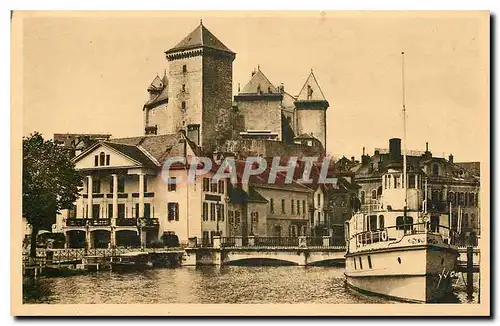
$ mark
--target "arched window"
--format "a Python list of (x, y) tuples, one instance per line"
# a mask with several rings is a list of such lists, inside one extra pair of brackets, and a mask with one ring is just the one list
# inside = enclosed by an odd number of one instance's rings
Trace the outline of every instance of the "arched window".
[(104, 152), (100, 152), (99, 157), (100, 161), (99, 164), (100, 166), (104, 166), (105, 164), (105, 154)]
[(407, 216), (405, 220), (405, 230), (412, 230), (413, 228), (413, 218), (411, 216)]
[(453, 205), (454, 199), (454, 193), (453, 191), (449, 191), (447, 194), (447, 201), (452, 203)]
[(435, 164), (432, 166), (433, 176), (437, 177), (439, 174), (439, 168), (438, 164)]
[(365, 203), (365, 193), (366, 192), (362, 191), (360, 193), (360, 200), (362, 205), (366, 204)]
[(377, 191), (378, 190), (374, 189), (373, 188), (371, 198), (372, 200), (376, 200), (377, 198)]
[(387, 175), (387, 180), (388, 178), (387, 183), (387, 189), (390, 189), (391, 187), (391, 175)]
[(399, 230), (404, 230), (404, 227), (405, 221), (403, 216), (398, 216), (396, 219), (396, 229)]

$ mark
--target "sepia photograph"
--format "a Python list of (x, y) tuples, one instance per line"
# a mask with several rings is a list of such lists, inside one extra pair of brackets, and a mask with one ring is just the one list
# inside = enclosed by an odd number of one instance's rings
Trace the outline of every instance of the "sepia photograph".
[(259, 11), (161, 11), (143, 12), (13, 11), (11, 21), (12, 66), (11, 193), (11, 311), (14, 316), (43, 315), (278, 315), (396, 315), (489, 316), (490, 310), (490, 17), (489, 11)]

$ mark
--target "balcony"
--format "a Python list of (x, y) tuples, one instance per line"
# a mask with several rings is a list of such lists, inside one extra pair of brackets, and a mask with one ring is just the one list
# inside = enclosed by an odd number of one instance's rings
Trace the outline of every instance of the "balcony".
[(116, 223), (117, 226), (131, 226), (133, 227), (137, 226), (137, 219), (135, 218), (117, 218)]
[(107, 218), (103, 219), (89, 219), (90, 223), (90, 225), (95, 226), (110, 226), (111, 224), (111, 219)]
[(66, 220), (66, 226), (75, 226), (84, 227), (86, 224), (86, 219), (82, 219), (72, 218)]
[(159, 226), (159, 222), (158, 218), (142, 218), (144, 219), (140, 219), (140, 223), (141, 227), (151, 229), (160, 227)]

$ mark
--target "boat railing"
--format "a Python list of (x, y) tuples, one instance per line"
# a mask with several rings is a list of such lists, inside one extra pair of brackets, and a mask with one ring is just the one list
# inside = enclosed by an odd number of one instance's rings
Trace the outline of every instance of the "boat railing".
[(410, 234), (438, 234), (442, 236), (445, 243), (452, 245), (457, 245), (459, 237), (456, 231), (446, 226), (426, 222), (420, 223), (404, 224), (360, 232), (354, 235), (350, 238), (349, 242), (354, 239), (357, 247), (359, 247), (375, 243), (397, 240), (394, 236), (396, 234), (402, 236)]

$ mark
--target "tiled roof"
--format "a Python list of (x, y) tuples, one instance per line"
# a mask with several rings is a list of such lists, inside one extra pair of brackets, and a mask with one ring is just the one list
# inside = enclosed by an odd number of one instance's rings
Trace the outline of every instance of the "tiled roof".
[(167, 51), (166, 52), (167, 54), (184, 50), (187, 50), (201, 47), (208, 48), (230, 53), (234, 53), (218, 39), (201, 23), (199, 24), (191, 33), (175, 46)]
[(150, 168), (156, 167), (156, 164), (143, 152), (136, 146), (132, 145), (121, 144), (109, 142), (105, 142), (106, 145), (111, 147), (118, 151), (135, 160), (142, 164), (143, 166), (148, 167), (152, 167)]
[(168, 80), (166, 74), (161, 80), (159, 76), (155, 77), (148, 88), (148, 91), (153, 92), (153, 96), (150, 97), (144, 106), (147, 107), (151, 107), (156, 106), (154, 105), (158, 103), (162, 103), (168, 99)]
[(152, 135), (136, 137), (111, 139), (105, 143), (110, 144), (133, 146), (140, 151), (143, 149), (157, 161), (161, 164), (169, 157), (176, 156), (180, 156), (184, 155), (184, 144), (180, 142), (181, 138), (180, 134), (169, 134), (165, 135)]

